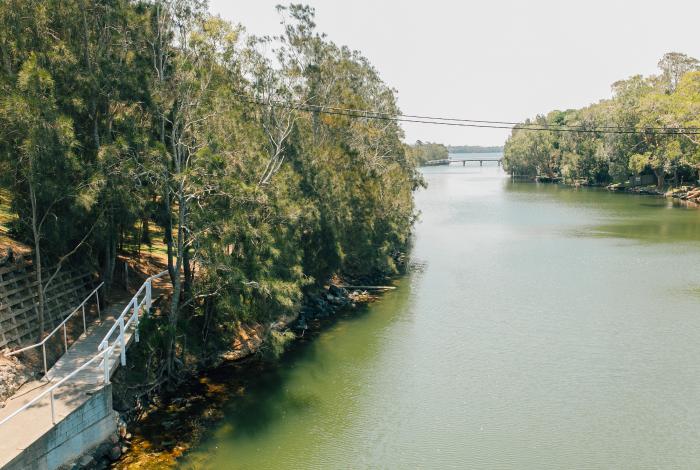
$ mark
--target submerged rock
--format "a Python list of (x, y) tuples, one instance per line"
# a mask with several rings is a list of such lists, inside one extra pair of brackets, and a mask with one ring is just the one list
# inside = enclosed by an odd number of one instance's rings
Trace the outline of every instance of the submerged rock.
[(117, 445), (116, 445), (112, 447), (111, 448), (108, 454), (109, 459), (113, 461), (119, 460), (122, 454), (121, 447)]
[(82, 456), (78, 462), (77, 461), (78, 468), (83, 468), (92, 467), (96, 462), (94, 457), (90, 454), (85, 454), (87, 455)]
[(97, 447), (93, 455), (97, 458), (107, 457), (112, 447), (113, 443), (108, 442), (104, 442)]
[(123, 439), (127, 434), (127, 426), (125, 422), (121, 419), (118, 422), (117, 426), (119, 437)]
[(348, 293), (344, 288), (331, 284), (329, 287), (328, 292), (332, 295), (336, 297), (340, 297), (343, 298), (347, 297)]

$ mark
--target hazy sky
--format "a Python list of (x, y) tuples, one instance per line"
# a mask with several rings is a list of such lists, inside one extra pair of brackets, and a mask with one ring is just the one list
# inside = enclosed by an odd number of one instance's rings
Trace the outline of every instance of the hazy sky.
[[(427, 1), (407, 0), (309, 0), (304, 2), (316, 8), (318, 29), (338, 44), (359, 50), (374, 64), (388, 84), (397, 89), (400, 108), (405, 114), (424, 114), (472, 119), (515, 121), (554, 109), (580, 107), (610, 96), (610, 86), (614, 81), (634, 75), (655, 73), (658, 60), (666, 51), (678, 51), (700, 58), (700, 0), (586, 0), (582, 1), (558, 0), (433, 0)], [(279, 18), (274, 8), (281, 0), (210, 0), (210, 10), (231, 21), (243, 24), (251, 34), (280, 34)], [(502, 144), (509, 132), (505, 130), (458, 128), (403, 123), (409, 143), (418, 139), (453, 144)]]

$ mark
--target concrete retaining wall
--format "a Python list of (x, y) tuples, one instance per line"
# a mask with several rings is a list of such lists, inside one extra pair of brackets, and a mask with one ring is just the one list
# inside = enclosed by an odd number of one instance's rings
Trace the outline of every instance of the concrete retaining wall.
[(52, 470), (78, 457), (87, 450), (108, 439), (110, 435), (116, 432), (117, 426), (117, 414), (112, 408), (112, 389), (110, 384), (94, 393), (84, 404), (71, 413), (4, 467), (3, 470), (44, 469)]

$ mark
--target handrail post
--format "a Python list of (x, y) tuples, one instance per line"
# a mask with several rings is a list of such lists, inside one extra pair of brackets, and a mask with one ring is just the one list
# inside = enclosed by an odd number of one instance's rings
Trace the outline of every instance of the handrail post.
[(63, 324), (64, 340), (65, 351), (67, 352), (68, 348), (67, 343), (67, 338), (66, 323), (64, 322)]
[(43, 362), (44, 372), (44, 376), (46, 376), (47, 372), (47, 363), (46, 352), (45, 343), (46, 342), (42, 343)]
[(150, 311), (152, 303), (152, 280), (149, 278), (146, 282), (146, 311), (150, 313)]
[(105, 348), (103, 357), (104, 369), (104, 381), (105, 385), (109, 384), (110, 382), (110, 373), (109, 358), (111, 355), (112, 350), (110, 348), (106, 347)]
[(54, 401), (54, 394), (52, 389), (50, 392), (50, 398), (51, 414), (52, 424), (56, 424), (55, 414)]
[(133, 313), (135, 317), (135, 329), (134, 338), (136, 343), (140, 342), (139, 341), (139, 310), (138, 306), (137, 297), (134, 297), (133, 305)]
[(85, 314), (85, 303), (83, 303), (82, 306), (82, 315), (84, 330), (84, 334), (87, 335), (86, 321)]
[(120, 315), (119, 322), (119, 331), (120, 329), (119, 338), (121, 347), (120, 354), (120, 361), (122, 366), (126, 366), (126, 344), (124, 332), (124, 317)]

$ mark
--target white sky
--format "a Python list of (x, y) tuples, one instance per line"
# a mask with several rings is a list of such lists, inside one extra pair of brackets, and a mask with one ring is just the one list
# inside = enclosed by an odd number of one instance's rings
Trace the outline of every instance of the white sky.
[[(610, 96), (610, 86), (614, 81), (640, 73), (645, 75), (655, 73), (658, 60), (665, 52), (676, 51), (700, 58), (700, 0), (429, 0), (308, 0), (304, 3), (315, 7), (318, 30), (327, 34), (330, 40), (360, 51), (373, 63), (387, 83), (398, 90), (399, 104), (403, 113), (490, 120), (516, 121), (552, 110), (584, 106)], [(274, 6), (281, 0), (210, 0), (210, 10), (233, 22), (242, 24), (251, 34), (280, 34), (281, 28)], [(501, 145), (510, 132), (506, 130), (459, 128), (403, 123), (407, 141), (423, 140), (450, 144)]]

